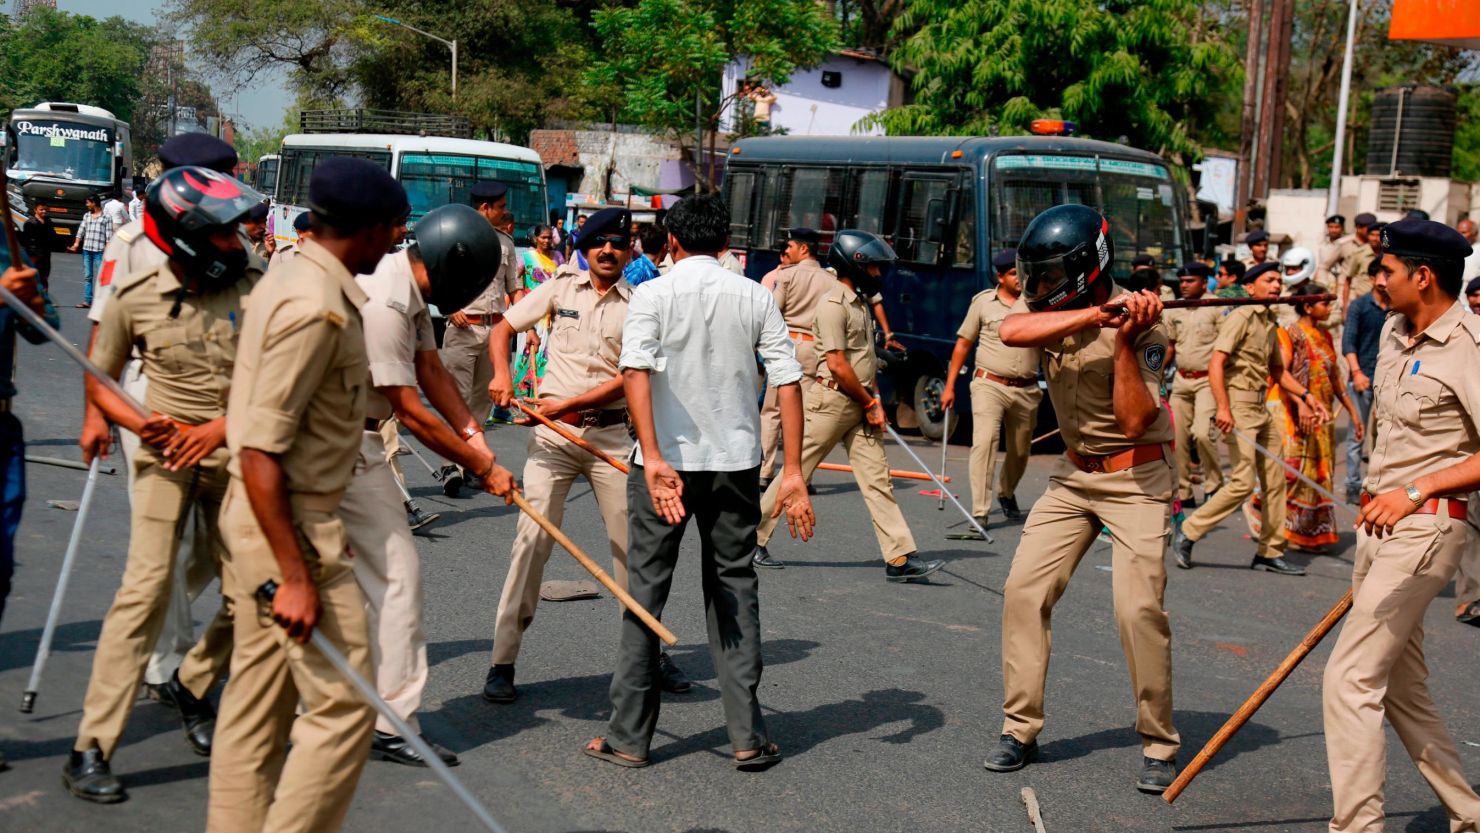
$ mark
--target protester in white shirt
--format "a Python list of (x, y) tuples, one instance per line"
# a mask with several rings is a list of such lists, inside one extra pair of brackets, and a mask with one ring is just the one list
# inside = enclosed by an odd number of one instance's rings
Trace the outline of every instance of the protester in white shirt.
[(144, 205), (139, 192), (140, 189), (135, 189), (127, 206), (128, 214), (131, 220), (140, 220), (142, 217)]
[(1464, 262), (1464, 269), (1462, 278), (1466, 283), (1471, 280), (1480, 277), (1480, 223), (1468, 218), (1464, 218), (1457, 223), (1456, 228), (1472, 246), (1472, 253)]
[[(769, 291), (722, 268), (714, 257), (727, 245), (730, 214), (718, 196), (683, 199), (665, 218), (674, 265), (670, 272), (634, 289), (624, 327), (620, 361), (631, 422), (639, 444), (629, 478), (629, 591), (637, 602), (661, 618), (688, 517), (694, 515), (702, 533), (701, 570), (710, 641), (737, 768), (764, 769), (780, 760), (780, 749), (768, 736), (757, 695), (762, 670), (757, 579), (751, 561), (759, 518), (760, 419), (755, 387), (755, 357), (758, 352), (781, 402), (785, 459), (776, 513), (785, 511), (792, 534), (807, 540), (814, 520), (799, 463), (803, 419), (799, 383), (802, 373), (782, 317)], [(645, 766), (660, 705), (658, 638), (629, 611), (623, 617), (618, 660), (610, 690), (613, 708), (608, 735), (590, 741), (585, 754), (624, 766)]]
[(115, 232), (131, 221), (127, 205), (119, 199), (116, 193), (112, 193), (107, 198), (102, 207), (103, 214), (112, 224), (112, 230)]

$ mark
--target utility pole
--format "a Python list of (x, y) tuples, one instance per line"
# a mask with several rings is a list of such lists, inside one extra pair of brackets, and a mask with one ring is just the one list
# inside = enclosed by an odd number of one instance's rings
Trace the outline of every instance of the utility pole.
[(396, 19), (378, 14), (372, 16), (383, 22), (401, 27), (447, 46), (451, 49), (451, 98), (455, 103), (457, 94), (458, 66), (458, 43), (456, 39), (449, 40), (437, 36)]
[(1242, 109), (1238, 175), (1236, 185), (1233, 228), (1234, 241), (1238, 240), (1244, 232), (1247, 219), (1247, 205), (1249, 198), (1256, 125), (1255, 120), (1255, 106), (1258, 93), (1260, 41), (1260, 35), (1263, 30), (1264, 0), (1251, 0), (1245, 65), (1246, 71)]
[(1328, 187), (1327, 216), (1338, 213), (1344, 151), (1346, 147), (1346, 132), (1351, 80), (1356, 21), (1358, 12), (1357, 0), (1351, 0), (1348, 17), (1346, 41), (1339, 96), (1336, 127), (1330, 183)]

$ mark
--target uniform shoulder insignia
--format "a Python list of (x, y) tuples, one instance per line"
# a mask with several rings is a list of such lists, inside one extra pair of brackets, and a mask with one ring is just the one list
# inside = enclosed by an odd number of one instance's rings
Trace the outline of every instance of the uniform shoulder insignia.
[(114, 234), (125, 243), (132, 243), (143, 235), (142, 228), (134, 227), (130, 224), (122, 227)]
[(980, 298), (987, 297), (995, 297), (996, 289), (986, 289), (972, 296), (971, 301), (973, 302)]
[(323, 319), (338, 328), (343, 328), (346, 323), (346, 319), (342, 315), (335, 311), (331, 310), (325, 310), (322, 314)]
[(1147, 345), (1143, 351), (1143, 360), (1147, 367), (1154, 372), (1161, 370), (1166, 356), (1166, 347), (1160, 343)]

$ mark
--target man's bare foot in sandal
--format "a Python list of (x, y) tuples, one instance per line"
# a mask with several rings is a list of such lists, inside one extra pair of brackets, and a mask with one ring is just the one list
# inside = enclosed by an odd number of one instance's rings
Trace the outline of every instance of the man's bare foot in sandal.
[(604, 737), (595, 737), (582, 749), (585, 755), (624, 767), (633, 768), (647, 767), (650, 763), (648, 759), (631, 756), (614, 749), (606, 741)]
[(768, 742), (761, 747), (756, 749), (740, 751), (735, 754), (735, 768), (742, 771), (760, 771), (768, 768), (779, 762), (782, 758), (779, 746), (774, 743)]

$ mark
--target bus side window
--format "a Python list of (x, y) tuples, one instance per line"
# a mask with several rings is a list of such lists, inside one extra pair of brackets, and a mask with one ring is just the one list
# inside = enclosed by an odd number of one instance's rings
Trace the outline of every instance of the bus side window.
[(900, 260), (931, 264), (938, 263), (943, 243), (943, 230), (938, 225), (947, 217), (944, 209), (949, 182), (939, 179), (917, 179), (906, 176), (901, 191), (899, 222), (894, 245)]
[(733, 171), (726, 177), (725, 186), (730, 216), (730, 247), (747, 249), (754, 247), (758, 241), (752, 239), (752, 231), (755, 227), (754, 222), (754, 196), (756, 173)]
[(889, 194), (892, 172), (886, 169), (853, 169), (853, 186), (849, 191), (848, 206), (843, 219), (844, 227), (870, 232), (890, 238), (892, 230), (888, 222)]
[(785, 229), (800, 227), (812, 228), (820, 232), (822, 246), (829, 245), (838, 228), (842, 208), (845, 173), (842, 169), (794, 168), (783, 190), (777, 212), (779, 239), (785, 239)]
[(973, 186), (968, 180), (956, 194), (955, 216), (956, 220), (956, 233), (952, 259), (953, 266), (969, 268), (975, 265), (976, 235), (976, 205)]

